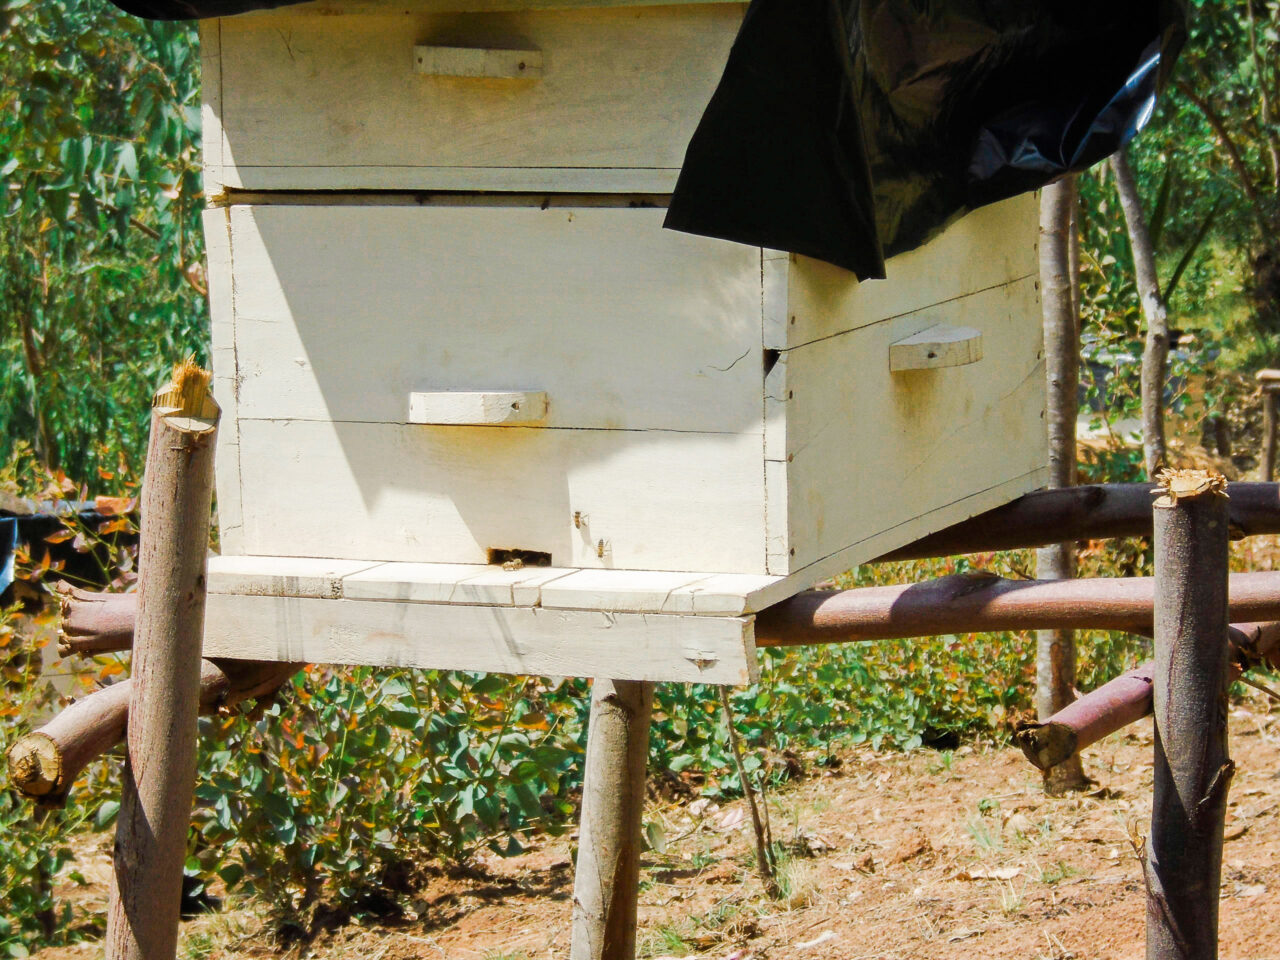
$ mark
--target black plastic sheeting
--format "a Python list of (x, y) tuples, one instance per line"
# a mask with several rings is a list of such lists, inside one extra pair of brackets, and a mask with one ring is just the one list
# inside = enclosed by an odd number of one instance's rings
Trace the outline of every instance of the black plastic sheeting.
[(225, 17), (256, 10), (268, 9), (300, 3), (305, 0), (112, 0), (113, 4), (128, 13), (150, 20), (190, 20)]
[(674, 229), (805, 254), (845, 267), (863, 278), (884, 276), (884, 258), (917, 247), (962, 212), (1039, 187), (1070, 171), (1085, 169), (1123, 146), (1150, 116), (1155, 96), (1185, 39), (1185, 12), (1179, 0), (753, 0), (722, 79), (689, 147), (665, 225)]
[[(864, 279), (884, 276), (884, 258), (912, 249), (968, 210), (1039, 187), (1068, 172), (1085, 169), (1124, 146), (1151, 114), (1155, 96), (1186, 37), (1182, 0), (752, 0), (719, 85), (688, 148), (664, 225), (677, 230), (804, 254), (845, 267)], [(214, 17), (285, 5), (298, 0), (113, 0), (123, 10), (155, 20)]]

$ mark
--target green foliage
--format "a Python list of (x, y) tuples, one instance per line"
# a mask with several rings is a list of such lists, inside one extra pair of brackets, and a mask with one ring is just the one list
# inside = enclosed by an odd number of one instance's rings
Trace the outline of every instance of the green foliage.
[(568, 792), (580, 782), (580, 685), (571, 696), (536, 680), (432, 671), (314, 668), (295, 677), (285, 697), (257, 718), (212, 718), (201, 722), (206, 735), (198, 790), (196, 862), (231, 886), (260, 894), (280, 919), (306, 926), (319, 906), (359, 912), (395, 910), (397, 895), (409, 892), (423, 865), (436, 857), (463, 859), (482, 844), (504, 854), (520, 851), (519, 837), (535, 828), (557, 834), (574, 809)]
[(1273, 5), (1239, 0), (1193, 0), (1189, 39), (1174, 73), (1175, 84), (1160, 101), (1152, 123), (1135, 144), (1133, 160), (1153, 221), (1163, 289), (1173, 288), (1170, 317), (1178, 328), (1193, 330), (1204, 343), (1216, 345), (1227, 365), (1251, 370), (1274, 362), (1280, 354), (1280, 201), (1280, 23)]
[(202, 203), (199, 170), (199, 56), (192, 26), (150, 23), (118, 13), (103, 0), (10, 0), (0, 7), (0, 462), (12, 457), (14, 441), (26, 438), (44, 462), (84, 479), (100, 468), (114, 470), (121, 455), (139, 472), (151, 393), (173, 361), (191, 353), (204, 355), (206, 339), (199, 212)]
[[(6, 838), (0, 845), (0, 923), (0, 956), (23, 957), (40, 945), (66, 941), (75, 918), (69, 904), (58, 907), (53, 898), (53, 879), (73, 857), (66, 843), (68, 835), (84, 822), (83, 810), (45, 811), (7, 789), (0, 792), (0, 833)], [(17, 609), (0, 609), (0, 758), (28, 729), (25, 720), (39, 711), (49, 709), (55, 698), (50, 687), (39, 678), (41, 661), (38, 645), (17, 631)]]

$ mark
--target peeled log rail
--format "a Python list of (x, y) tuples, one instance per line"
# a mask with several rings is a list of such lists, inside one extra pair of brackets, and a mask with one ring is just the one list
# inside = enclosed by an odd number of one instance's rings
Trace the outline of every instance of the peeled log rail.
[[(873, 563), (1033, 547), (1069, 540), (1089, 540), (1152, 535), (1152, 485), (1148, 483), (1100, 484), (1034, 492), (878, 557)], [(1232, 538), (1280, 533), (1280, 483), (1241, 482), (1228, 484), (1230, 527)]]
[(1078, 699), (1042, 722), (1020, 724), (1015, 731), (1014, 739), (1030, 762), (1042, 771), (1048, 771), (1097, 741), (1150, 714), (1151, 710), (1154, 663), (1148, 662), (1121, 675)]
[[(124, 739), (133, 680), (126, 680), (96, 691), (69, 705), (45, 726), (17, 740), (7, 753), (10, 782), (22, 793), (51, 806), (64, 802), (71, 786), (88, 764), (117, 745)], [(208, 660), (202, 662), (198, 708), (203, 715), (243, 701), (271, 695), (301, 668), (302, 664), (252, 661)]]
[(59, 583), (58, 590), (61, 606), (58, 651), (63, 658), (73, 654), (86, 655), (124, 650), (131, 648), (137, 611), (137, 594), (95, 592)]
[[(1153, 701), (1154, 663), (1147, 662), (1125, 673), (1081, 697), (1043, 722), (1020, 724), (1013, 737), (1032, 764), (1044, 771), (1062, 762), (1074, 753), (1151, 714)], [(1273, 668), (1280, 668), (1280, 622), (1235, 624), (1228, 630), (1232, 652), (1232, 681), (1247, 669), (1264, 663)]]
[[(756, 645), (761, 647), (906, 638), (962, 633), (1030, 630), (1051, 628), (1100, 629), (1144, 633), (1151, 631), (1155, 589), (1153, 578), (1099, 578), (1062, 581), (1017, 581), (986, 574), (960, 574), (918, 584), (801, 593), (758, 614), (756, 624)], [(1231, 574), (1229, 591), (1231, 619), (1243, 621), (1280, 621), (1280, 571)]]

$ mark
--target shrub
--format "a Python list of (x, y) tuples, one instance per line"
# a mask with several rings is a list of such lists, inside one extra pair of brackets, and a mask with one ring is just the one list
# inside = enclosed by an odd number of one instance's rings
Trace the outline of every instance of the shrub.
[(434, 671), (312, 668), (296, 676), (282, 699), (257, 717), (212, 718), (203, 721), (206, 736), (197, 796), (198, 861), (230, 885), (262, 895), (280, 921), (307, 927), (320, 906), (343, 911), (390, 911), (424, 864), (436, 857), (462, 859), (483, 844), (506, 854), (520, 850), (519, 837), (534, 829), (557, 833), (574, 809), (568, 793), (580, 781), (579, 716), (575, 700), (536, 680)]

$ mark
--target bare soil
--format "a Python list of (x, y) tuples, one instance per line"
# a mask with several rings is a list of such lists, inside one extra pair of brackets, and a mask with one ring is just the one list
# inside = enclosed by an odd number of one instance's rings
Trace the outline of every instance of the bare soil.
[[(1134, 849), (1150, 813), (1151, 725), (1145, 721), (1087, 751), (1085, 768), (1098, 785), (1092, 793), (1057, 799), (1043, 796), (1039, 775), (1015, 749), (967, 745), (953, 752), (876, 753), (866, 748), (844, 753), (835, 769), (821, 770), (768, 796), (773, 835), (792, 851), (782, 865), (783, 899), (770, 901), (754, 873), (749, 821), (741, 802), (719, 806), (705, 801), (652, 805), (646, 816), (665, 833), (665, 850), (646, 857), (642, 880), (640, 956), (762, 960), (808, 956), (825, 960), (902, 960), (906, 958), (1126, 960), (1143, 957), (1144, 891)], [(518, 858), (483, 857), (474, 870), (428, 881), (406, 917), (387, 923), (348, 924), (303, 943), (278, 946), (250, 905), (184, 922), (181, 957), (197, 960), (248, 958), (529, 960), (568, 957), (572, 889), (571, 838), (543, 840)], [(1239, 768), (1230, 793), (1221, 902), (1221, 955), (1234, 960), (1280, 959), (1280, 717), (1261, 700), (1232, 708), (1232, 751)], [(74, 891), (78, 900), (104, 899), (108, 852), (105, 836), (75, 866), (90, 882)], [(97, 944), (42, 952), (43, 960), (96, 956)]]

